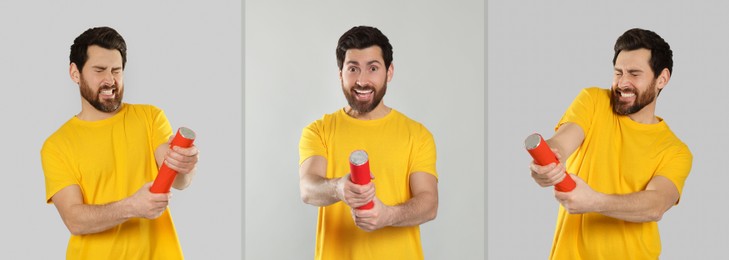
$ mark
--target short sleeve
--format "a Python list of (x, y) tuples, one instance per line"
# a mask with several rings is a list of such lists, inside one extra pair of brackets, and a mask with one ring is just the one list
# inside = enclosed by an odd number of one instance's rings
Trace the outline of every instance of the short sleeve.
[(152, 140), (152, 144), (155, 149), (160, 145), (166, 143), (173, 134), (171, 126), (163, 110), (152, 106), (151, 109), (151, 116), (152, 120), (151, 124), (152, 132), (151, 130)]
[(322, 137), (323, 132), (322, 125), (321, 121), (315, 121), (303, 129), (300, 140), (299, 145), (299, 166), (307, 159), (313, 156), (322, 156), (326, 158), (327, 156), (326, 148), (323, 136)]
[(428, 173), (438, 178), (438, 175), (436, 169), (436, 159), (437, 155), (435, 143), (433, 136), (426, 128), (421, 125), (421, 129), (420, 133), (418, 137), (418, 145), (414, 146), (416, 147), (414, 154), (413, 162), (411, 168), (410, 173), (419, 172), (423, 172)]
[(44, 144), (41, 150), (41, 158), (45, 181), (46, 191), (46, 203), (52, 203), (51, 199), (57, 192), (66, 187), (75, 184), (80, 186), (78, 178), (73, 173), (71, 166), (72, 163), (69, 158), (65, 156), (66, 152), (62, 151), (59, 144), (50, 137)]
[(599, 88), (586, 88), (588, 89), (583, 89), (573, 101), (564, 114), (555, 128), (556, 132), (562, 124), (570, 122), (579, 125), (582, 129), (584, 133), (588, 132), (592, 121), (591, 121), (594, 116), (596, 108), (596, 96), (600, 90)]
[(676, 149), (664, 159), (664, 163), (662, 163), (656, 171), (656, 176), (663, 176), (671, 180), (678, 189), (679, 195), (682, 194), (682, 190), (685, 182), (691, 170), (693, 157), (690, 151), (686, 145), (681, 145), (680, 148)]

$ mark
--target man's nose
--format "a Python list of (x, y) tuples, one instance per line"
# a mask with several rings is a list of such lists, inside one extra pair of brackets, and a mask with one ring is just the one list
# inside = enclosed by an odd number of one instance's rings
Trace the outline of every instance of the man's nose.
[(113, 73), (109, 72), (110, 73), (106, 73), (104, 76), (102, 84), (105, 86), (113, 86), (115, 83), (115, 79)]
[(370, 86), (371, 84), (370, 80), (367, 79), (367, 78), (360, 75), (360, 76), (357, 80), (355, 84), (361, 87)]

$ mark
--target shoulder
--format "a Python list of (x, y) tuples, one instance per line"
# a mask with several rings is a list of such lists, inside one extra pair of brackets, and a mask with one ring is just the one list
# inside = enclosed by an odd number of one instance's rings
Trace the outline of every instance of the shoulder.
[(163, 110), (153, 105), (147, 104), (131, 104), (125, 103), (125, 107), (126, 106), (128, 111), (133, 112), (141, 112), (150, 114), (154, 114), (163, 113)]
[(329, 114), (324, 114), (323, 116), (316, 120), (310, 123), (309, 124), (306, 128), (319, 128), (331, 125), (333, 125), (336, 121), (341, 120), (341, 113), (342, 115), (341, 109), (339, 110)]
[(149, 122), (167, 122), (167, 117), (163, 110), (153, 105), (147, 104), (129, 104), (125, 103), (126, 114), (125, 117), (127, 120), (133, 118), (137, 118)]
[(66, 143), (72, 142), (72, 138), (77, 131), (73, 130), (75, 129), (73, 122), (73, 117), (67, 121), (61, 126), (44, 141), (41, 152), (44, 153), (51, 149), (56, 149), (59, 147), (64, 147)]
[[(673, 132), (665, 121), (663, 121), (665, 125), (666, 136), (667, 136), (664, 142), (665, 142), (670, 145), (671, 149), (674, 153), (687, 155), (691, 157), (693, 157), (691, 152), (687, 144), (685, 143)], [(663, 120), (662, 117), (661, 120)]]
[(579, 97), (586, 98), (590, 98), (596, 100), (604, 99), (605, 100), (609, 100), (610, 96), (610, 89), (606, 89), (594, 86), (591, 87), (583, 88), (578, 96)]
[(399, 123), (404, 125), (413, 132), (428, 136), (432, 136), (431, 132), (421, 123), (409, 117), (401, 112), (396, 110), (397, 109), (392, 109), (393, 119), (398, 121)]
[(606, 89), (597, 87), (588, 87), (581, 90), (568, 109), (568, 113), (573, 113), (585, 119), (589, 118), (589, 115), (611, 115), (612, 111), (610, 103), (610, 89)]

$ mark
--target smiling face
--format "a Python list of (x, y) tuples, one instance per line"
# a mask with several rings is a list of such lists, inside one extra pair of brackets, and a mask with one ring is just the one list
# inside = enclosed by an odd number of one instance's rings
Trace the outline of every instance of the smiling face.
[(378, 108), (384, 107), (382, 100), (386, 92), (387, 84), (392, 78), (393, 67), (386, 68), (384, 62), (381, 48), (375, 45), (364, 49), (350, 49), (346, 51), (342, 69), (340, 71), (340, 78), (343, 92), (353, 112), (357, 115), (361, 115), (369, 113)]
[(123, 78), (122, 57), (119, 51), (114, 49), (107, 49), (94, 45), (90, 45), (87, 50), (88, 58), (80, 72), (74, 63), (71, 66), (71, 72), (72, 76), (79, 84), (80, 91), (82, 98), (83, 108), (93, 108), (99, 112), (108, 113), (115, 113), (121, 106), (123, 94)]
[(652, 108), (650, 112), (652, 114), (655, 109), (655, 100), (658, 94), (659, 90), (665, 86), (665, 82), (661, 76), (654, 78), (654, 74), (649, 64), (652, 51), (642, 48), (637, 50), (627, 51), (621, 51), (618, 55), (615, 64), (611, 95), (611, 105), (614, 112), (619, 115), (632, 115), (642, 111), (646, 107)]

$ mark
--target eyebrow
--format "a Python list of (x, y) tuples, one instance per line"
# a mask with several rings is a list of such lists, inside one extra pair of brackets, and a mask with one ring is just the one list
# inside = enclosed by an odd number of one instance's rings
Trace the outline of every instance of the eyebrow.
[[(629, 69), (628, 68), (627, 73), (632, 73), (630, 74), (636, 73), (640, 73), (644, 72), (643, 70), (639, 69)], [(616, 67), (613, 69), (617, 72), (622, 72), (622, 69), (621, 69), (617, 67)]]
[[(93, 65), (92, 68), (96, 69), (105, 70), (109, 67), (98, 65)], [(121, 67), (112, 67), (111, 70), (120, 70), (123, 68)]]
[[(377, 63), (375, 64), (380, 64), (382, 63), (378, 60), (374, 60), (370, 61), (365, 64), (370, 65)], [(347, 61), (346, 64), (350, 64), (359, 65), (359, 62), (355, 61)]]

